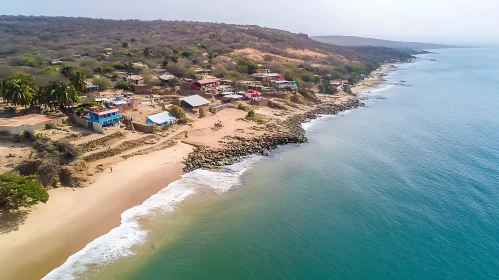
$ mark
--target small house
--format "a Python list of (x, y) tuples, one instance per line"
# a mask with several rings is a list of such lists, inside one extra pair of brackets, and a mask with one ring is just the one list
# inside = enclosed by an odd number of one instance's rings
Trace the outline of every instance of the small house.
[(165, 111), (157, 114), (151, 115), (146, 118), (146, 123), (149, 124), (154, 124), (158, 126), (171, 125), (177, 120), (175, 116), (174, 116), (169, 112)]
[(87, 93), (94, 93), (98, 91), (98, 89), (97, 85), (94, 85), (91, 81), (87, 80), (85, 80), (86, 88)]
[(88, 121), (103, 127), (108, 127), (113, 126), (120, 125), (121, 116), (119, 113), (119, 109), (108, 106), (104, 107), (92, 107), (84, 111), (89, 115), (86, 117)]
[(256, 73), (263, 74), (269, 74), (272, 72), (268, 69), (258, 69)]
[(144, 85), (144, 80), (142, 76), (140, 75), (131, 75), (127, 77), (127, 81), (131, 84), (138, 86), (140, 86)]
[(269, 82), (274, 81), (284, 80), (284, 78), (281, 74), (277, 73), (256, 73), (252, 75), (257, 81), (265, 82)]
[(175, 76), (167, 73), (164, 74), (159, 77), (159, 78), (161, 85), (164, 86), (169, 85), (171, 80), (175, 79)]
[(62, 118), (54, 117), (45, 115), (37, 114), (27, 114), (29, 115), (16, 116), (14, 117), (0, 118), (0, 131), (6, 131), (10, 134), (14, 134), (19, 135), (23, 133), (21, 132), (27, 131), (33, 135), (35, 130), (44, 129), (46, 124), (59, 125), (63, 123)]
[(274, 87), (278, 89), (291, 88), (295, 88), (297, 87), (297, 83), (294, 81), (274, 81)]
[(196, 81), (191, 84), (191, 89), (194, 90), (199, 90), (216, 89), (220, 84), (220, 79), (216, 78), (211, 78), (213, 79), (205, 79)]
[(210, 104), (210, 101), (198, 95), (193, 95), (191, 96), (185, 97), (180, 99), (181, 103), (181, 105), (185, 107), (194, 109), (197, 108)]

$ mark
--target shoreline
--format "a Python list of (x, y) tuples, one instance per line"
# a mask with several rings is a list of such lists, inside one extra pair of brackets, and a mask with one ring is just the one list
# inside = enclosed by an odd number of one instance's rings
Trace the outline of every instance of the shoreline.
[[(286, 131), (276, 129), (273, 137), (264, 134), (254, 135), (249, 138), (260, 141), (251, 141), (254, 145), (245, 150), (229, 148), (229, 154), (223, 154), (224, 160), (214, 163), (214, 157), (203, 158), (203, 162), (184, 167), (184, 162), (200, 159), (194, 155), (207, 155), (214, 151), (213, 146), (208, 149), (209, 153), (191, 153), (201, 148), (183, 141), (169, 148), (123, 161), (113, 166), (113, 172), (100, 174), (95, 182), (87, 187), (79, 189), (62, 188), (50, 190), (51, 198), (48, 203), (35, 206), (20, 229), (0, 236), (0, 261), (9, 269), (2, 269), (4, 279), (39, 279), (62, 264), (72, 255), (80, 251), (89, 243), (120, 225), (120, 218), (124, 211), (140, 204), (172, 183), (180, 179), (183, 174), (198, 168), (216, 169), (237, 162), (241, 157), (255, 154), (260, 155), (267, 155), (278, 146), (291, 143), (306, 143), (305, 132), (301, 125), (324, 114), (334, 115), (342, 111), (363, 106), (357, 97), (350, 97), (345, 99), (339, 98), (341, 105), (334, 105), (338, 100), (311, 106), (306, 110), (283, 120), (276, 119), (277, 124), (284, 125)], [(373, 72), (374, 78), (351, 88), (356, 95), (368, 88), (377, 87), (385, 79), (379, 74), (391, 72), (392, 67), (389, 65)], [(232, 134), (224, 148), (238, 146), (249, 139)], [(272, 131), (278, 127), (274, 125), (267, 128)], [(275, 133), (282, 133), (278, 138)], [(226, 135), (218, 138), (226, 139)], [(225, 149), (217, 147), (219, 151)], [(140, 176), (133, 176), (134, 172)]]

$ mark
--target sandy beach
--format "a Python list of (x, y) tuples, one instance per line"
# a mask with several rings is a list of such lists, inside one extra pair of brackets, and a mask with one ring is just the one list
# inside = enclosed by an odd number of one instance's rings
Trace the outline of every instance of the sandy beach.
[[(0, 262), (2, 266), (1, 279), (40, 279), (53, 269), (61, 265), (71, 255), (80, 250), (87, 244), (96, 238), (108, 232), (120, 224), (120, 214), (132, 207), (140, 204), (145, 200), (165, 187), (170, 183), (179, 179), (182, 174), (183, 160), (192, 151), (193, 147), (201, 144), (217, 148), (226, 136), (252, 137), (263, 132), (251, 129), (256, 124), (243, 119), (246, 112), (234, 109), (226, 109), (216, 114), (201, 119), (191, 116), (194, 120), (194, 124), (181, 127), (177, 132), (186, 132), (188, 137), (174, 146), (147, 154), (116, 162), (111, 162), (102, 173), (94, 175), (97, 179), (90, 186), (83, 188), (58, 188), (49, 191), (50, 197), (48, 203), (35, 206), (17, 230), (0, 235)], [(381, 74), (391, 70), (385, 65), (381, 70), (374, 72), (373, 77), (352, 88), (353, 93), (359, 93), (367, 88), (377, 86), (382, 80)], [(271, 118), (282, 119), (282, 111), (262, 107), (260, 114)], [(290, 108), (289, 114), (305, 112), (308, 106), (296, 106), (299, 108)], [(223, 129), (213, 130), (213, 123), (219, 120), (223, 122)], [(345, 97), (332, 98), (341, 102), (349, 99)]]

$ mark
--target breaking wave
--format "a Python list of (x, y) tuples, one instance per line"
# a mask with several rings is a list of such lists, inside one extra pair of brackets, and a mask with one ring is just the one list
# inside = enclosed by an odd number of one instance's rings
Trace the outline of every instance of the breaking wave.
[(211, 190), (218, 194), (222, 194), (235, 186), (240, 184), (243, 173), (262, 157), (258, 156), (249, 156), (240, 162), (223, 168), (218, 172), (209, 171), (200, 169), (183, 175), (181, 179), (172, 183), (139, 205), (131, 208), (121, 214), (121, 224), (106, 234), (92, 241), (81, 250), (68, 258), (60, 267), (56, 268), (46, 275), (43, 279), (77, 279), (91, 268), (109, 264), (120, 258), (134, 255), (132, 247), (142, 244), (146, 241), (149, 232), (141, 227), (139, 220), (159, 211), (163, 213), (174, 212), (176, 206), (190, 196), (203, 189)]

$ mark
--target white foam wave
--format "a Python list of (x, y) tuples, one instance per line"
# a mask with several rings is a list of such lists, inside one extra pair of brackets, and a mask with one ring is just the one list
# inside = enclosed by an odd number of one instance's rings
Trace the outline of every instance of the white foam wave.
[(326, 120), (336, 118), (339, 116), (341, 116), (347, 114), (347, 113), (352, 110), (349, 110), (338, 113), (337, 115), (320, 115), (315, 119), (310, 120), (309, 122), (303, 123), (301, 124), (303, 129), (306, 131), (308, 131), (313, 127), (319, 123)]
[(210, 189), (220, 194), (241, 183), (241, 175), (257, 161), (262, 158), (259, 156), (251, 156), (238, 163), (225, 167), (219, 172), (214, 172), (200, 169), (183, 175), (181, 179), (172, 183), (139, 205), (127, 210), (121, 214), (121, 225), (113, 229), (108, 233), (94, 240), (88, 244), (81, 250), (68, 258), (64, 264), (48, 273), (43, 279), (76, 279), (83, 275), (88, 269), (111, 263), (119, 258), (133, 255), (132, 247), (144, 243), (149, 233), (141, 227), (139, 220), (159, 211), (162, 212), (173, 212), (178, 204), (201, 189)]

